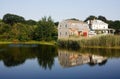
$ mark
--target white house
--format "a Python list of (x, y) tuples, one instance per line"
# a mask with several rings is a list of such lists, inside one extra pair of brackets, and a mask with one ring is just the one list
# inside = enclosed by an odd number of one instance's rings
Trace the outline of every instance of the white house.
[(71, 20), (67, 19), (69, 20), (65, 20), (59, 23), (58, 28), (58, 39), (61, 38), (66, 38), (75, 36), (78, 37), (82, 36), (87, 37), (88, 35), (89, 29), (90, 31), (88, 24), (82, 21), (76, 20)]
[(113, 35), (115, 30), (114, 29), (110, 29), (108, 28), (108, 24), (100, 20), (95, 20), (97, 19), (93, 20), (90, 20), (88, 21), (89, 27), (91, 30), (92, 31), (93, 31), (98, 34), (111, 34), (112, 33)]

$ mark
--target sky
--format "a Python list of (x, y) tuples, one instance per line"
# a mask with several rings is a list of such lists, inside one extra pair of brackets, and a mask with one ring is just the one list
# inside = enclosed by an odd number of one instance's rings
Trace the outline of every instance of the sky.
[(31, 19), (38, 21), (39, 20), (43, 17), (46, 16), (51, 16), (54, 21), (61, 21), (65, 19), (76, 18), (81, 20), (85, 20), (88, 16), (93, 15), (97, 16), (101, 15), (106, 17), (109, 20), (120, 20), (120, 0), (0, 0), (0, 19), (2, 19), (4, 15), (8, 13), (15, 14), (21, 16), (23, 16), (26, 20)]

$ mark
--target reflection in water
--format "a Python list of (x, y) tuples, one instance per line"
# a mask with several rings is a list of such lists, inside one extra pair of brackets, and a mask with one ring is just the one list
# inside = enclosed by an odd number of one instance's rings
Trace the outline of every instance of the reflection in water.
[[(76, 51), (60, 49), (57, 50), (57, 47), (48, 45), (38, 45), (30, 44), (32, 45), (24, 44), (10, 44), (6, 45), (0, 45), (0, 79), (50, 79), (48, 78), (55, 79), (120, 79), (120, 74), (119, 76), (120, 70), (119, 68), (120, 64), (120, 50), (106, 49), (81, 49)], [(104, 65), (105, 66), (100, 66), (100, 65)], [(73, 67), (73, 66), (77, 66), (78, 67)], [(58, 63), (59, 61), (60, 63), (60, 64)], [(16, 66), (18, 67), (13, 67)], [(60, 67), (62, 66), (63, 68)], [(67, 68), (70, 67), (72, 68)], [(66, 70), (65, 68), (66, 66)]]
[(96, 55), (88, 53), (81, 53), (74, 51), (60, 50), (59, 48), (58, 53), (58, 58), (61, 65), (61, 66), (65, 67), (69, 67), (74, 66), (85, 64), (93, 65), (97, 64), (102, 65), (106, 63), (107, 59), (108, 58), (103, 56), (97, 55)]
[(9, 45), (5, 44), (7, 45), (0, 45), (0, 61), (4, 61), (3, 62), (6, 67), (11, 67), (20, 65), (24, 64), (27, 59), (30, 59), (37, 58), (37, 59), (39, 66), (43, 68), (44, 69), (52, 69), (53, 66), (55, 62), (55, 56), (56, 58), (58, 54), (59, 63), (60, 61), (61, 66), (65, 67), (69, 67), (78, 65), (89, 64), (90, 66), (94, 66), (95, 64), (102, 65), (106, 63), (108, 58), (114, 58), (112, 57), (119, 58), (120, 58), (120, 50), (106, 49), (81, 49), (77, 51), (58, 49), (58, 51), (56, 46), (45, 45), (29, 44), (7, 44)]
[(47, 68), (51, 69), (54, 63), (54, 59), (57, 55), (57, 48), (55, 46), (51, 46), (47, 45), (49, 46), (43, 45), (34, 45), (30, 44), (32, 45), (24, 44), (11, 44), (7, 45), (0, 45), (0, 60), (2, 60), (5, 66), (8, 67), (16, 66), (21, 64), (25, 64), (24, 63), (27, 59), (36, 58), (38, 59), (38, 62), (40, 66), (44, 69), (48, 69)]

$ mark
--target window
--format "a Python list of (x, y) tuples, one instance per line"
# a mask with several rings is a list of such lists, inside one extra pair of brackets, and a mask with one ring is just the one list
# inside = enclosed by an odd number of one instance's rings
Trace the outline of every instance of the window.
[(67, 24), (65, 26), (67, 29)]
[(64, 34), (67, 35), (67, 32)]

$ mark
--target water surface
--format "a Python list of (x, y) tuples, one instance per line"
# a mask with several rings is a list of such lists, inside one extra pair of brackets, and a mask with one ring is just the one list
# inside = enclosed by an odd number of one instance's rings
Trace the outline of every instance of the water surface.
[(77, 51), (70, 50), (60, 49), (55, 46), (46, 45), (28, 44), (10, 44), (6, 45), (0, 45), (0, 79), (120, 79), (120, 74), (119, 76), (120, 70), (120, 50), (106, 49), (81, 49)]

